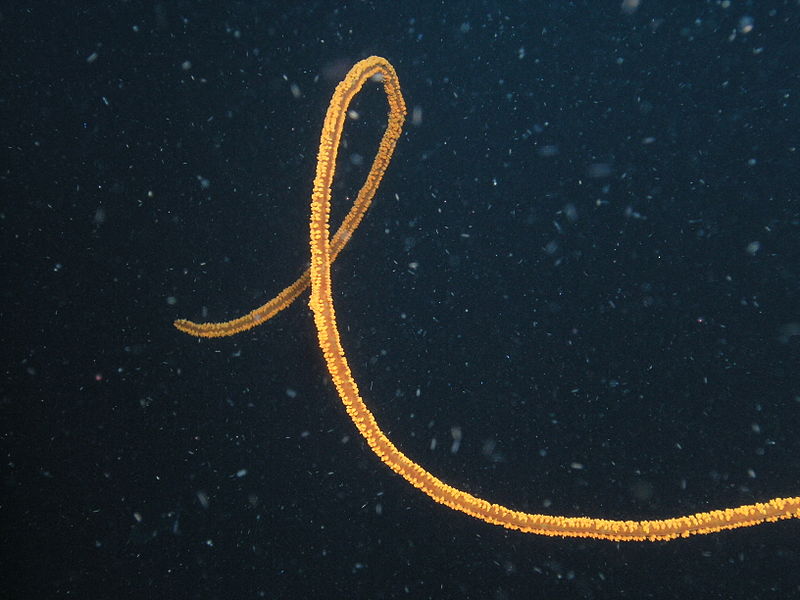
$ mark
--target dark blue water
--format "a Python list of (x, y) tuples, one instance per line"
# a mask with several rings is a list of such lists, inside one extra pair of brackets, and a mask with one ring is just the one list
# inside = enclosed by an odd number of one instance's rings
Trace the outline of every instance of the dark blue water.
[[(0, 165), (5, 375), (2, 396), (2, 579), (8, 597), (377, 598), (793, 598), (799, 591), (798, 523), (792, 521), (665, 544), (628, 544), (541, 538), (502, 530), (437, 505), (387, 470), (357, 436), (324, 370), (305, 296), (272, 322), (236, 338), (198, 342), (171, 329), (173, 318), (231, 319), (270, 299), (306, 266), (308, 204), (322, 119), (335, 84), (356, 60), (377, 53), (395, 64), (409, 108), (409, 119), (373, 208), (334, 268), (334, 293), (344, 344), (365, 399), (391, 440), (432, 473), (479, 496), (526, 511), (619, 518), (660, 518), (800, 494), (797, 460), (800, 405), (800, 178), (799, 6), (793, 1), (674, 3), (643, 0), (641, 4), (549, 2), (346, 3), (123, 3), (79, 9), (72, 3), (41, 3), (2, 12)], [(370, 85), (353, 106), (361, 118), (348, 124), (334, 191), (335, 216), (343, 215), (367, 171), (386, 118), (380, 87)]]

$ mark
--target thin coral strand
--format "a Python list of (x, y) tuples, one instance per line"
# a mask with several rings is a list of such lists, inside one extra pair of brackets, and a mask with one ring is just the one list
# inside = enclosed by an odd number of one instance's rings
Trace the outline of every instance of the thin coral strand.
[[(358, 62), (336, 88), (327, 111), (321, 136), (311, 204), (310, 235), (311, 264), (310, 269), (311, 305), (320, 345), (329, 373), (349, 416), (374, 453), (391, 469), (437, 502), (489, 523), (524, 532), (549, 536), (580, 537), (620, 541), (666, 540), (756, 525), (800, 516), (800, 497), (776, 498), (764, 502), (667, 519), (645, 520), (613, 520), (585, 517), (573, 517), (520, 512), (492, 503), (446, 484), (402, 453), (385, 435), (362, 398), (349, 366), (340, 338), (332, 297), (331, 265), (359, 223), (365, 209), (354, 223), (341, 227), (332, 240), (329, 236), (331, 187), (348, 105), (370, 78), (380, 74), (389, 104), (389, 121), (371, 171), (362, 193), (367, 205), (374, 195), (401, 133), (405, 112), (405, 106), (396, 72), (387, 60), (374, 56)], [(280, 306), (269, 317), (266, 310), (256, 316), (261, 323), (289, 304), (308, 285), (302, 278), (273, 300)], [(230, 335), (255, 325), (217, 329), (219, 335)]]

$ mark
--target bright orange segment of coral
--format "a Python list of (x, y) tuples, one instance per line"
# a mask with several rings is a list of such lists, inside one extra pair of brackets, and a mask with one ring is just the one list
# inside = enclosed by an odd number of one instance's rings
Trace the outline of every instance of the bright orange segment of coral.
[[(227, 322), (201, 324), (179, 319), (173, 324), (181, 331), (200, 337), (219, 337), (232, 335), (263, 323), (288, 306), (310, 285), (312, 308), (320, 346), (333, 382), (349, 416), (374, 453), (390, 468), (435, 501), (489, 523), (524, 532), (550, 536), (583, 537), (621, 541), (666, 540), (756, 525), (761, 523), (800, 517), (800, 497), (770, 499), (766, 502), (660, 520), (610, 520), (599, 518), (559, 516), (520, 512), (484, 500), (446, 484), (406, 456), (386, 437), (363, 400), (352, 374), (341, 342), (331, 292), (331, 265), (357, 228), (371, 202), (389, 163), (401, 132), (406, 110), (398, 79), (393, 66), (385, 59), (374, 56), (358, 62), (338, 85), (330, 102), (322, 129), (311, 203), (310, 238), (311, 266), (303, 275), (269, 302), (244, 316)], [(377, 76), (381, 78), (389, 105), (389, 120), (370, 171), (352, 208), (332, 239), (329, 234), (331, 188), (341, 138), (349, 105), (368, 80)]]

